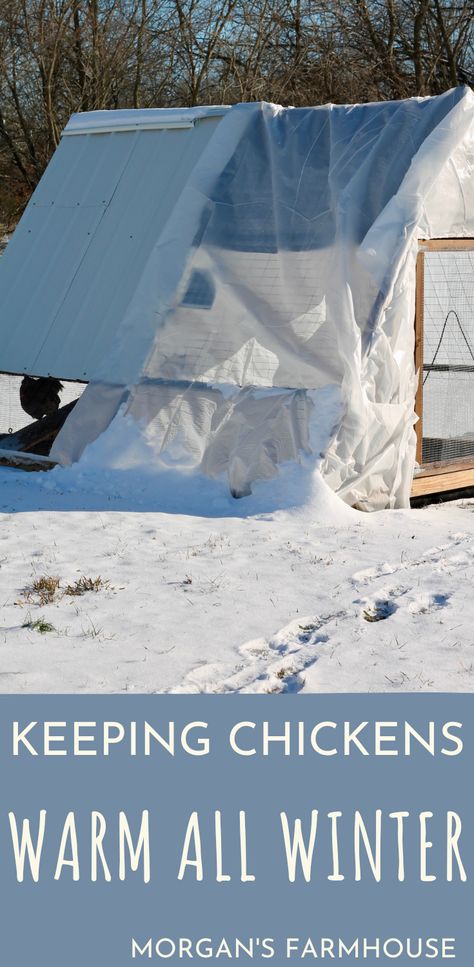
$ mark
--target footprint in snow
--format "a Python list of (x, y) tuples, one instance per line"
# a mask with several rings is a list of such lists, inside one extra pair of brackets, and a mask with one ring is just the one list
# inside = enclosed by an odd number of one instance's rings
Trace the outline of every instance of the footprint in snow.
[(436, 594), (420, 594), (409, 604), (408, 609), (412, 614), (422, 614), (431, 612), (445, 607), (448, 605), (451, 595), (447, 593), (445, 594), (440, 593)]
[(369, 568), (357, 572), (353, 574), (352, 579), (353, 583), (367, 583), (368, 581), (375, 580), (379, 577), (392, 574), (397, 570), (397, 566), (386, 563), (378, 567)]
[(387, 619), (397, 610), (397, 606), (393, 600), (377, 600), (363, 609), (362, 614), (363, 619), (368, 622), (376, 622)]

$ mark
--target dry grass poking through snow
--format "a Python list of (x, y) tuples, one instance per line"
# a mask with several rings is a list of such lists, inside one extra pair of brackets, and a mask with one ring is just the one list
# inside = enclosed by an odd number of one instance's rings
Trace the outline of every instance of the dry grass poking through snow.
[(99, 576), (95, 578), (82, 576), (72, 584), (68, 584), (63, 593), (68, 596), (81, 596), (89, 592), (97, 592), (101, 590), (111, 590), (110, 582), (104, 580)]
[(105, 580), (100, 576), (93, 578), (82, 575), (72, 583), (68, 584), (62, 589), (61, 584), (61, 579), (56, 576), (43, 575), (33, 581), (31, 585), (22, 591), (20, 599), (17, 603), (21, 605), (28, 604), (43, 606), (59, 601), (64, 596), (76, 597), (81, 596), (89, 592), (98, 592), (102, 590), (112, 590), (110, 582)]
[(59, 589), (60, 581), (58, 577), (44, 575), (34, 581), (31, 587), (23, 590), (22, 596), (26, 602), (37, 603), (43, 606), (53, 602)]
[[(19, 599), (15, 602), (17, 606), (44, 607), (53, 605), (57, 607), (63, 599), (75, 599), (91, 593), (96, 594), (101, 591), (115, 591), (108, 580), (104, 580), (100, 575), (94, 577), (83, 575), (69, 583), (63, 583), (59, 576), (43, 574), (35, 578), (29, 586), (24, 588)], [(32, 617), (30, 609), (20, 628), (44, 635), (53, 633), (57, 636), (69, 637), (69, 628), (60, 629), (43, 615)], [(81, 625), (83, 638), (98, 638), (102, 635), (103, 629), (95, 624), (89, 616), (80, 611), (79, 606), (74, 606), (76, 617), (86, 620), (89, 625), (86, 629)]]

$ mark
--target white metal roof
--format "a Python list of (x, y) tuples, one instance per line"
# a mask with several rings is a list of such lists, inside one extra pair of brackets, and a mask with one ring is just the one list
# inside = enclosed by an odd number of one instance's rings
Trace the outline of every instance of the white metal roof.
[(226, 108), (199, 108), (187, 110), (167, 110), (98, 112), (73, 117), (0, 262), (0, 371), (54, 376), (76, 380), (88, 380), (96, 376), (98, 363), (113, 354), (117, 325), (123, 317), (144, 266), (196, 162), (208, 142)]

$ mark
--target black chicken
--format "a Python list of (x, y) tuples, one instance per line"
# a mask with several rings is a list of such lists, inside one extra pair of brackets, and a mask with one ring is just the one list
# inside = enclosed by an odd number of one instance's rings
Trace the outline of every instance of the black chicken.
[(35, 419), (41, 419), (43, 416), (55, 414), (58, 410), (60, 405), (60, 393), (63, 388), (62, 384), (58, 379), (51, 377), (44, 377), (34, 378), (29, 376), (25, 376), (20, 387), (20, 400), (22, 408), (27, 414)]

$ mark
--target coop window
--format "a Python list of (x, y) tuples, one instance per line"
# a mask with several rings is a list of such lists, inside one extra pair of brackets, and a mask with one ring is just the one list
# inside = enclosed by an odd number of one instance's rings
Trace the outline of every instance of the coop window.
[(187, 307), (208, 309), (212, 307), (215, 296), (215, 289), (213, 281), (208, 272), (197, 270), (193, 270), (189, 284), (182, 300), (182, 305)]

